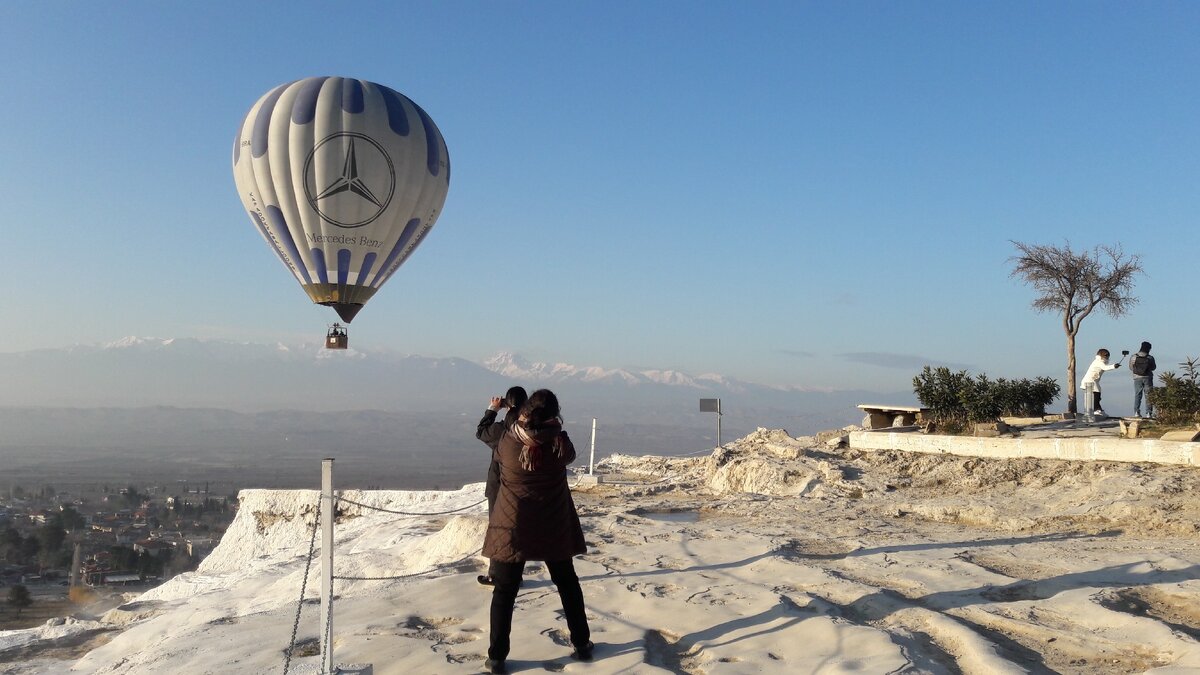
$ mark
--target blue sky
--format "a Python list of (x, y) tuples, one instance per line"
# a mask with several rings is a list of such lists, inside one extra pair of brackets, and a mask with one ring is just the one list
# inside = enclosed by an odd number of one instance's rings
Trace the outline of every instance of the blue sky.
[(5, 101), (0, 107), (0, 179), (5, 196), (0, 232), (9, 247), (0, 317), (10, 329), (2, 351), (105, 342), (129, 335), (283, 341), (318, 340), (334, 313), (312, 304), (249, 223), (232, 183), (229, 148), (248, 106), (276, 84), (312, 75), (339, 75), (376, 81), (405, 93), (433, 116), (448, 144), (454, 173), (442, 216), (423, 245), (353, 322), (352, 341), (361, 346), (480, 360), (502, 350), (578, 364), (714, 372), (769, 384), (904, 391), (923, 363), (950, 363), (997, 376), (1061, 375), (1066, 344), (1058, 317), (1031, 311), (1032, 290), (1008, 278), (1009, 241), (1120, 245), (1143, 256), (1146, 273), (1135, 288), (1143, 302), (1119, 322), (1098, 315), (1084, 322), (1078, 355), (1084, 364), (1099, 345), (1118, 350), (1149, 338), (1164, 366), (1200, 352), (1200, 321), (1195, 312), (1200, 109), (1200, 5), (1189, 3), (747, 3), (721, 2), (491, 3), (0, 3), (0, 43)]

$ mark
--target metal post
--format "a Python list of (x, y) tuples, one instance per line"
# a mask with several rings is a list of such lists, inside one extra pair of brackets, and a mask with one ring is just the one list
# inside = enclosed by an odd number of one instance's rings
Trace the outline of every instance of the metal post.
[(333, 557), (333, 523), (336, 515), (332, 484), (333, 458), (322, 459), (322, 537), (321, 554), (322, 558), (321, 577), (321, 641), (325, 660), (321, 673), (334, 674), (333, 664), (332, 645)]
[(721, 440), (721, 420), (722, 416), (721, 407), (721, 403), (720, 399), (717, 399), (717, 446), (718, 448), (722, 447)]
[(699, 412), (715, 412), (717, 415), (717, 429), (716, 446), (721, 448), (721, 419), (722, 415), (721, 408), (721, 399), (717, 398), (706, 399), (699, 400), (700, 405)]
[(597, 423), (596, 417), (593, 420), (591, 435), (591, 443), (589, 465), (588, 474), (591, 475), (594, 473), (594, 463), (595, 447)]

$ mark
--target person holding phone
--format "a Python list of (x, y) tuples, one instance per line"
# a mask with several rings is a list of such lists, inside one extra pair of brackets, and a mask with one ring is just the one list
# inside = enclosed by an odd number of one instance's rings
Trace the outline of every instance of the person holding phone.
[(1088, 421), (1092, 422), (1098, 416), (1107, 416), (1101, 408), (1101, 395), (1100, 380), (1104, 372), (1115, 369), (1120, 367), (1120, 363), (1112, 364), (1107, 363), (1111, 353), (1106, 348), (1101, 348), (1086, 372), (1082, 380), (1081, 385), (1085, 395), (1085, 413)]
[(582, 529), (566, 477), (566, 468), (576, 457), (575, 447), (564, 430), (557, 397), (550, 390), (543, 389), (534, 392), (521, 408), (515, 423), (503, 433), (496, 455), (500, 465), (500, 488), (495, 507), (491, 512), (482, 554), (490, 559), (494, 582), (490, 611), (490, 639), (485, 666), (491, 673), (507, 673), (505, 662), (509, 653), (512, 616), (526, 561), (543, 561), (558, 591), (574, 651), (571, 657), (584, 661), (592, 660), (593, 650), (581, 586), (572, 561), (573, 556), (587, 552)]
[[(503, 397), (491, 397), (488, 407), (478, 424), (476, 437), (490, 448), (492, 452), (485, 487), (485, 496), (488, 502), (488, 512), (490, 516), (494, 508), (500, 485), (500, 468), (496, 454), (500, 440), (506, 430), (514, 424), (520, 409), (528, 398), (526, 390), (519, 386), (510, 387)], [(490, 564), (487, 574), (477, 576), (477, 582), (486, 587), (495, 584)], [(499, 410), (508, 407), (508, 412), (502, 421), (496, 422)]]

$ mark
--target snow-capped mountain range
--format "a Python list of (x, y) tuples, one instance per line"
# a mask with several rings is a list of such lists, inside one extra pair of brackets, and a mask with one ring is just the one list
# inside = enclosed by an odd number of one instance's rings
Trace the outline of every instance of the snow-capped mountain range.
[(705, 374), (694, 376), (674, 370), (642, 370), (634, 371), (618, 368), (613, 369), (596, 366), (582, 367), (564, 363), (549, 364), (541, 362), (532, 362), (519, 355), (509, 352), (501, 352), (483, 362), (484, 367), (503, 376), (518, 380), (548, 382), (559, 382), (568, 381), (622, 383), (630, 385), (649, 384), (689, 387), (699, 389), (710, 389), (714, 387), (740, 388), (746, 385), (715, 374)]
[[(516, 383), (531, 389), (550, 386), (559, 394), (569, 424), (589, 424), (593, 416), (630, 433), (678, 437), (671, 429), (687, 429), (688, 435), (711, 434), (715, 419), (698, 411), (698, 398), (721, 398), (728, 437), (763, 426), (785, 428), (801, 434), (857, 422), (856, 403), (888, 397), (877, 392), (819, 391), (765, 386), (712, 374), (696, 375), (666, 369), (630, 369), (538, 363), (504, 351), (480, 364), (463, 358), (410, 355), (384, 350), (326, 350), (319, 344), (262, 344), (188, 338), (127, 337), (111, 343), (0, 354), (0, 408), (139, 408), (158, 407), (218, 409), (257, 416), (270, 411), (301, 411), (330, 416), (337, 412), (374, 411), (474, 418), (489, 399)], [(662, 451), (675, 441), (664, 441), (655, 449)]]

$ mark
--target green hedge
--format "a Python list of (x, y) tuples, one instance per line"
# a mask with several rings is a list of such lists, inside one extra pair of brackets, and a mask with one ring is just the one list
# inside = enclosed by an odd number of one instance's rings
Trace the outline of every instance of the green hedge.
[(937, 423), (950, 427), (962, 427), (969, 423), (992, 422), (1003, 416), (1036, 417), (1044, 415), (1046, 409), (1060, 394), (1060, 386), (1055, 379), (1048, 377), (1013, 380), (1002, 378), (991, 380), (984, 374), (973, 376), (964, 370), (955, 372), (945, 367), (932, 368), (926, 365), (920, 374), (913, 378), (913, 389), (923, 407), (930, 409), (930, 417)]
[(1185, 424), (1200, 421), (1200, 358), (1188, 358), (1180, 364), (1184, 373), (1180, 376), (1168, 370), (1159, 376), (1160, 384), (1150, 391), (1150, 401), (1158, 421), (1167, 424)]

